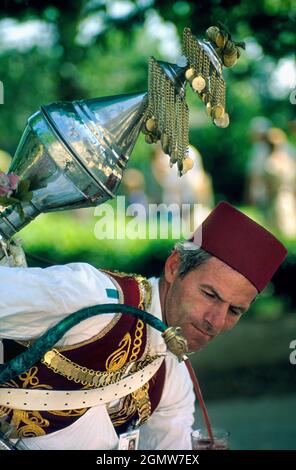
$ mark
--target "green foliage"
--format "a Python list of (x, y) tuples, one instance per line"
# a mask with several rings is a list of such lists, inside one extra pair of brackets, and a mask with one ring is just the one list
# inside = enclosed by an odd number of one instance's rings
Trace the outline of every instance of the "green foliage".
[[(49, 264), (61, 264), (69, 262), (87, 262), (98, 267), (121, 270), (127, 272), (138, 272), (148, 276), (155, 274), (160, 274), (164, 261), (174, 244), (173, 240), (131, 240), (127, 239), (119, 240), (104, 239), (100, 240), (96, 239), (94, 232), (96, 220), (87, 210), (75, 213), (64, 213), (44, 214), (21, 231), (20, 235), (24, 242), (24, 250), (29, 254), (28, 259), (31, 264), (45, 266)], [(30, 254), (39, 258), (31, 259)]]
[[(241, 1), (165, 1), (129, 2), (130, 10), (127, 14), (115, 15), (111, 12), (114, 2), (92, 2), (85, 0), (60, 2), (52, 1), (16, 0), (5, 3), (0, 14), (0, 18), (10, 17), (22, 22), (40, 19), (51, 28), (51, 40), (47, 45), (35, 44), (28, 48), (10, 48), (0, 47), (0, 78), (4, 84), (5, 94), (5, 104), (0, 107), (0, 148), (13, 154), (25, 125), (27, 118), (43, 104), (59, 99), (73, 99), (97, 97), (143, 90), (147, 88), (147, 72), (149, 56), (168, 59), (161, 48), (165, 45), (165, 40), (160, 40), (162, 33), (175, 25), (181, 39), (183, 27), (188, 25), (197, 36), (203, 36), (207, 27), (220, 21), (227, 26), (235, 40), (247, 40), (247, 48), (236, 67), (225, 72), (227, 83), (227, 105), (232, 124), (226, 129), (216, 129), (205, 115), (202, 104), (197, 102), (196, 96), (189, 92), (191, 123), (191, 143), (201, 151), (206, 169), (212, 176), (217, 199), (226, 198), (234, 202), (241, 202), (244, 196), (245, 176), (250, 152), (250, 120), (257, 115), (266, 116), (276, 125), (287, 131), (294, 111), (287, 96), (274, 96), (267, 85), (270, 75), (280, 58), (293, 57), (295, 46), (295, 3), (291, 1), (261, 0), (252, 4), (247, 0)], [(148, 188), (153, 186), (149, 164), (149, 156), (153, 148), (142, 143), (134, 150), (131, 164), (144, 170)], [(97, 30), (88, 40), (77, 41), (82, 27), (89, 19)], [(178, 57), (178, 50), (170, 49), (170, 57)], [(157, 17), (154, 29), (146, 25)], [(255, 45), (257, 52), (253, 58), (250, 52)]]
[(273, 321), (283, 316), (283, 315), (287, 310), (288, 303), (286, 299), (279, 297), (275, 297), (271, 295), (265, 295), (258, 298), (254, 304), (251, 308), (249, 312), (257, 319), (261, 319)]

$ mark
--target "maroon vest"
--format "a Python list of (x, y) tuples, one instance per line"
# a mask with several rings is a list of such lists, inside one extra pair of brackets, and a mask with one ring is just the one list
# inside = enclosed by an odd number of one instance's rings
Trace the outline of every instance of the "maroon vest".
[[(123, 314), (114, 317), (112, 321), (102, 332), (86, 341), (69, 346), (55, 348), (70, 361), (83, 367), (97, 371), (118, 371), (127, 363), (143, 358), (146, 345), (147, 329), (142, 320)], [(130, 424), (139, 420), (139, 417), (143, 423), (155, 409), (160, 401), (164, 383), (165, 373), (165, 362), (145, 386), (120, 400), (117, 407), (107, 409), (115, 429), (118, 433), (125, 432)], [(51, 433), (62, 429), (70, 425), (86, 413), (87, 408), (73, 410), (57, 411), (28, 411), (12, 409), (0, 405), (0, 416), (6, 416), (8, 421), (11, 421), (15, 430), (13, 437), (35, 437)], [(12, 380), (0, 386), (4, 387), (33, 388), (53, 390), (76, 390), (88, 387), (73, 381), (48, 368), (44, 363), (38, 362), (29, 370)], [(149, 296), (150, 290), (147, 279), (138, 276), (107, 272), (120, 292), (119, 302), (143, 309), (147, 308), (145, 296)], [(10, 347), (13, 342), (6, 341), (5, 348)], [(143, 392), (147, 399), (143, 407)], [(5, 355), (5, 361), (9, 358)]]

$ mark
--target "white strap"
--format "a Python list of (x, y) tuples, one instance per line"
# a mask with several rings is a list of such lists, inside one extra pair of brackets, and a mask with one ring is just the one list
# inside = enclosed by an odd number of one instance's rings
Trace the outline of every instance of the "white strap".
[(0, 406), (3, 406), (14, 409), (29, 410), (59, 410), (76, 409), (95, 406), (113, 401), (131, 393), (145, 384), (157, 371), (160, 367), (164, 359), (163, 355), (157, 358), (143, 369), (136, 372), (120, 380), (119, 382), (100, 388), (85, 390), (65, 391), (29, 389), (0, 388)]

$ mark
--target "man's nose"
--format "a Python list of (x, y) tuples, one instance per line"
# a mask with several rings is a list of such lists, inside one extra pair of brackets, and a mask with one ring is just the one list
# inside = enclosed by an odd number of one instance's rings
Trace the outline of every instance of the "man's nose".
[(210, 334), (215, 336), (219, 334), (223, 330), (228, 312), (228, 305), (223, 303), (219, 303), (219, 304), (212, 306), (206, 313), (203, 320), (204, 322), (203, 328)]

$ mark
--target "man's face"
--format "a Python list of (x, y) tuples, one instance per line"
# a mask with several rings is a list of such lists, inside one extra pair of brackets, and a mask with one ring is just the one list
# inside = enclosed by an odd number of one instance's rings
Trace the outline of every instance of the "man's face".
[(165, 278), (161, 292), (161, 298), (162, 306), (168, 326), (180, 326), (188, 343), (189, 351), (197, 351), (204, 347), (209, 341), (222, 332), (232, 329), (239, 320), (241, 316), (248, 308), (258, 293), (255, 287), (242, 275), (215, 257), (211, 258), (194, 270), (185, 275), (182, 280), (178, 274), (179, 262), (179, 254), (175, 252), (167, 260), (165, 267)]

